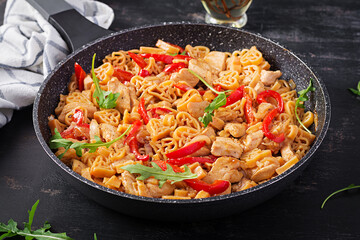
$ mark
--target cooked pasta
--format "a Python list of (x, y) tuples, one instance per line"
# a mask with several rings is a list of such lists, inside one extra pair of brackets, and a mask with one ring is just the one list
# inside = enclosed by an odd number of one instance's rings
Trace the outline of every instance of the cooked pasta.
[[(62, 138), (75, 142), (92, 143), (115, 141), (109, 146), (102, 146), (93, 151), (87, 148), (81, 149), (81, 155), (78, 150), (59, 147), (55, 153), (65, 163), (84, 178), (111, 189), (140, 196), (169, 199), (181, 199), (204, 198), (245, 190), (269, 180), (284, 172), (298, 162), (310, 148), (315, 136), (302, 128), (312, 125), (316, 116), (313, 112), (298, 108), (296, 114), (300, 117), (301, 125), (295, 114), (297, 94), (294, 88), (294, 83), (281, 79), (282, 72), (269, 70), (270, 66), (256, 46), (231, 52), (211, 51), (208, 47), (187, 45), (185, 49), (159, 39), (155, 46), (142, 46), (138, 49), (114, 51), (103, 59), (103, 63), (81, 79), (76, 73), (72, 76), (68, 87), (69, 93), (61, 96), (53, 115), (49, 117), (49, 127), (53, 135), (58, 131)], [(126, 167), (137, 165), (153, 168), (155, 163), (164, 171), (164, 166), (172, 167), (175, 173), (195, 173), (195, 177), (179, 181), (163, 180), (156, 177), (138, 178), (140, 173), (131, 173)], [(116, 94), (117, 99), (113, 106), (105, 109), (99, 102), (96, 93), (101, 90)], [(209, 124), (204, 122), (211, 103), (219, 98), (219, 93), (227, 95), (225, 102), (211, 111)], [(132, 129), (125, 138), (116, 141), (128, 128)], [(92, 73), (99, 81), (97, 88)]]

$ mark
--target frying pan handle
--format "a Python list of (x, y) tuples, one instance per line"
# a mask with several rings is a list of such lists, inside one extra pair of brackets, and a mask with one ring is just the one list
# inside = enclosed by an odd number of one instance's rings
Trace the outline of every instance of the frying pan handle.
[(79, 13), (70, 5), (63, 0), (26, 0), (29, 4), (33, 6), (49, 23), (55, 27), (67, 44), (69, 48), (72, 52), (78, 48), (89, 42), (111, 33), (112, 31), (103, 28), (91, 22), (84, 17)]

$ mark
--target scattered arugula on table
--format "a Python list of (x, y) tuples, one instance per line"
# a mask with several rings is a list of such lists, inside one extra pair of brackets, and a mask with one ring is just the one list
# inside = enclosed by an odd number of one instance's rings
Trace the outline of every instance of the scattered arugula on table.
[(226, 99), (227, 97), (225, 93), (229, 91), (227, 91), (221, 92), (216, 90), (208, 83), (201, 77), (193, 71), (189, 69), (188, 70), (189, 72), (194, 75), (210, 89), (215, 93), (218, 94), (216, 98), (205, 108), (205, 112), (203, 117), (199, 117), (199, 121), (203, 123), (205, 128), (206, 127), (207, 127), (210, 122), (212, 121), (212, 117), (214, 116), (214, 111), (219, 108), (225, 105), (227, 100)]
[(5, 233), (0, 236), (0, 240), (3, 239), (16, 236), (23, 236), (27, 240), (37, 239), (40, 240), (73, 240), (64, 233), (53, 233), (50, 231), (51, 225), (46, 221), (42, 227), (36, 230), (31, 229), (34, 217), (39, 201), (37, 200), (29, 212), (29, 217), (28, 222), (24, 222), (24, 229), (22, 230), (18, 228), (17, 223), (12, 218), (8, 221), (7, 225), (3, 223), (0, 223), (0, 233)]
[(302, 103), (306, 101), (309, 99), (306, 94), (311, 91), (315, 91), (315, 88), (313, 87), (313, 83), (311, 78), (310, 81), (309, 86), (305, 89), (302, 90), (298, 92), (299, 96), (297, 100), (296, 101), (295, 110), (295, 114), (296, 118), (300, 124), (307, 132), (311, 133), (311, 131), (307, 128), (305, 126), (300, 119), (297, 113), (297, 108), (305, 108), (304, 103)]
[(94, 137), (96, 141), (95, 143), (73, 142), (67, 139), (63, 139), (61, 135), (55, 127), (55, 131), (54, 129), (55, 134), (51, 137), (50, 141), (50, 145), (49, 143), (51, 149), (56, 149), (62, 147), (66, 148), (65, 149), (64, 153), (60, 154), (57, 158), (61, 159), (67, 151), (71, 148), (75, 149), (77, 156), (81, 157), (82, 155), (82, 149), (87, 148), (91, 151), (88, 152), (92, 153), (96, 151), (98, 147), (104, 146), (108, 148), (110, 146), (114, 143), (122, 138), (127, 134), (131, 127), (130, 125), (123, 134), (117, 138), (116, 138), (109, 142), (102, 142), (100, 138), (97, 136)]
[(96, 100), (100, 108), (108, 109), (112, 109), (113, 108), (116, 106), (116, 102), (120, 94), (121, 93), (115, 93), (115, 94), (110, 91), (105, 91), (100, 88), (99, 84), (99, 80), (96, 76), (94, 70), (94, 65), (96, 54), (93, 55), (92, 64), (92, 68), (91, 70), (92, 74), (92, 78), (95, 85), (96, 86), (93, 96)]
[(356, 95), (359, 95), (360, 97), (360, 80), (357, 85), (357, 90), (353, 88), (349, 88), (350, 91)]
[(323, 202), (321, 206), (321, 209), (323, 209), (325, 204), (330, 198), (339, 193), (345, 191), (353, 189), (360, 188), (360, 185), (358, 185), (350, 184), (350, 185), (346, 187), (336, 191), (329, 195)]
[(128, 165), (121, 167), (121, 168), (130, 172), (131, 173), (136, 173), (141, 175), (136, 179), (139, 180), (144, 180), (150, 177), (154, 177), (155, 179), (159, 180), (159, 186), (161, 189), (163, 185), (167, 180), (171, 180), (172, 184), (176, 182), (182, 181), (186, 179), (193, 179), (198, 177), (197, 174), (192, 173), (188, 167), (188, 166), (184, 165), (185, 171), (183, 172), (175, 172), (172, 167), (168, 164), (166, 164), (167, 168), (164, 172), (156, 163), (152, 162), (151, 163), (152, 167), (148, 167), (141, 164), (129, 165)]

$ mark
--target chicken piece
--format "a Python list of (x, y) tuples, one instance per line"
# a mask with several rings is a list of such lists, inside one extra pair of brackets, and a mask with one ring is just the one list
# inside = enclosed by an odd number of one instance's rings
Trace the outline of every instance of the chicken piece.
[(175, 187), (175, 185), (168, 182), (165, 182), (162, 187), (163, 188), (159, 188), (159, 185), (158, 180), (157, 180), (153, 178), (149, 178), (145, 180), (145, 184), (151, 196), (155, 198), (159, 198), (163, 196), (164, 195), (169, 195), (173, 194)]
[(49, 119), (48, 125), (51, 131), (52, 135), (56, 134), (55, 133), (55, 127), (59, 133), (61, 133), (65, 130), (66, 126), (66, 125), (61, 123), (57, 118), (56, 120), (52, 114), (48, 119)]
[(209, 84), (212, 86), (212, 83), (216, 76), (213, 72), (214, 70), (205, 60), (199, 59), (191, 59), (189, 62), (189, 66), (188, 68), (196, 73), (201, 77)]
[(138, 106), (139, 104), (138, 98), (137, 98), (136, 94), (136, 90), (135, 86), (131, 83), (129, 83), (125, 86), (129, 89), (130, 97), (131, 108), (135, 107), (133, 106)]
[(240, 160), (230, 157), (219, 157), (215, 162), (212, 167), (210, 171), (202, 180), (210, 184), (214, 182), (216, 180), (226, 180), (230, 182), (231, 183), (239, 182), (243, 176), (242, 172), (241, 172), (237, 169), (240, 168)]
[(291, 148), (291, 145), (292, 144), (288, 143), (284, 145), (280, 150), (282, 158), (287, 162), (288, 161), (294, 157), (295, 155)]
[(243, 147), (242, 146), (238, 140), (230, 138), (220, 137), (216, 137), (216, 139), (213, 144), (211, 148), (211, 153), (215, 156), (231, 156), (239, 159), (243, 151)]
[(74, 159), (72, 161), (72, 170), (80, 175), (81, 175), (82, 170), (88, 167), (82, 162), (78, 160)]
[(203, 116), (204, 115), (205, 109), (209, 104), (207, 101), (204, 101), (200, 102), (189, 102), (187, 105), (188, 112), (195, 118), (198, 119), (198, 118)]
[(253, 132), (247, 135), (245, 140), (244, 141), (244, 151), (247, 152), (252, 150), (258, 147), (261, 143), (264, 135), (262, 130), (257, 130), (259, 131)]
[(256, 119), (261, 120), (267, 115), (269, 111), (273, 109), (275, 106), (273, 104), (264, 102), (265, 103), (261, 103), (258, 107), (258, 109), (256, 113), (254, 114)]
[(110, 124), (106, 123), (101, 123), (99, 126), (102, 138), (107, 142), (111, 141), (116, 138), (120, 136), (119, 132), (117, 132), (117, 128), (114, 126)]
[(209, 126), (205, 128), (201, 133), (203, 135), (204, 135), (208, 136), (211, 140), (212, 142), (216, 140), (216, 135), (215, 130), (211, 127)]
[(264, 84), (262, 82), (258, 82), (255, 86), (254, 89), (256, 92), (258, 94), (264, 91), (265, 91)]
[(222, 130), (225, 124), (225, 122), (219, 118), (214, 116), (213, 118), (212, 116), (212, 120), (209, 124), (209, 125), (217, 130)]
[(262, 69), (260, 79), (261, 81), (264, 85), (268, 86), (272, 84), (276, 81), (276, 79), (280, 77), (282, 74), (279, 70), (275, 71), (269, 71), (263, 70)]
[(120, 94), (116, 102), (116, 106), (115, 108), (123, 114), (125, 110), (131, 111), (131, 104), (130, 91), (128, 87), (123, 84), (116, 78), (112, 78), (108, 83), (108, 91), (110, 91), (114, 93), (120, 93)]
[(206, 135), (199, 135), (195, 137), (188, 143), (200, 142), (201, 141), (206, 141), (205, 146), (204, 146), (200, 149), (194, 153), (189, 156), (192, 157), (206, 156), (210, 154), (210, 150), (212, 142), (212, 140)]
[(93, 80), (91, 76), (89, 75), (87, 75), (84, 79), (84, 90), (90, 90), (93, 83)]
[(237, 112), (231, 109), (225, 108), (220, 108), (216, 110), (214, 116), (224, 121), (225, 122), (230, 122), (235, 120), (238, 116)]
[(122, 184), (124, 187), (125, 193), (131, 194), (134, 195), (138, 195), (138, 191), (136, 187), (136, 180), (134, 176), (130, 173), (128, 171), (124, 171), (121, 175)]
[(236, 123), (227, 123), (224, 128), (224, 130), (234, 137), (239, 138), (246, 134), (246, 124)]
[(262, 167), (255, 170), (251, 177), (251, 180), (258, 182), (269, 179), (274, 175), (276, 170), (280, 165), (280, 164), (276, 159), (276, 158), (271, 157), (267, 157), (263, 159), (262, 162), (264, 162), (268, 161), (268, 165), (266, 165)]
[(184, 68), (177, 72), (172, 74), (170, 80), (172, 80), (176, 83), (180, 82), (178, 81), (183, 81), (187, 83), (189, 86), (194, 87), (196, 86), (199, 81), (199, 79), (188, 71), (188, 69)]
[(87, 111), (87, 116), (84, 117), (93, 118), (94, 116), (94, 114), (97, 110), (96, 106), (94, 104), (90, 103), (72, 102), (73, 103), (66, 104), (62, 110), (59, 116), (58, 115), (58, 120), (63, 123), (65, 123), (65, 119), (67, 114), (76, 108), (81, 107), (85, 108)]
[(90, 138), (90, 142), (96, 142), (95, 137), (96, 136), (100, 137), (100, 130), (99, 125), (95, 119), (92, 119), (90, 123), (90, 127), (88, 128), (90, 128), (89, 132)]
[(152, 104), (150, 104), (146, 107), (149, 109), (159, 107), (166, 107), (171, 108), (172, 106), (170, 102), (166, 101), (162, 101)]
[(218, 73), (225, 70), (226, 62), (226, 55), (224, 52), (212, 51), (205, 56), (204, 60), (215, 69)]

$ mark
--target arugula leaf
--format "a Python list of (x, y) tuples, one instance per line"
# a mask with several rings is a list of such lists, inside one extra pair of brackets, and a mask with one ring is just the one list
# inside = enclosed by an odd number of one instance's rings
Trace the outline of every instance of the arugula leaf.
[(349, 88), (350, 91), (355, 94), (360, 96), (360, 80), (357, 85), (357, 90), (352, 88)]
[(155, 179), (159, 180), (159, 186), (161, 189), (163, 185), (167, 180), (171, 180), (172, 184), (176, 182), (182, 181), (186, 179), (193, 179), (198, 177), (197, 174), (192, 173), (189, 168), (185, 165), (184, 168), (185, 168), (185, 172), (175, 172), (172, 167), (168, 164), (166, 164), (167, 168), (164, 172), (156, 163), (152, 162), (151, 163), (152, 167), (148, 167), (138, 163), (134, 165), (128, 165), (121, 167), (121, 168), (130, 172), (131, 173), (136, 173), (141, 175), (136, 179), (140, 180), (144, 180), (150, 177), (154, 177)]
[(56, 128), (54, 130), (55, 134), (51, 137), (49, 145), (51, 149), (56, 149), (60, 147), (64, 147), (65, 149), (64, 153), (63, 153), (57, 157), (61, 159), (67, 150), (71, 148), (75, 149), (77, 156), (81, 157), (82, 155), (82, 149), (87, 148), (88, 148), (90, 153), (92, 153), (96, 151), (98, 147), (104, 146), (108, 148), (109, 147), (114, 143), (122, 138), (128, 133), (131, 128), (131, 126), (129, 126), (123, 134), (117, 138), (116, 138), (109, 142), (102, 142), (100, 138), (97, 136), (95, 136), (96, 143), (73, 142), (67, 139), (62, 138), (61, 135)]
[(116, 106), (116, 102), (120, 94), (121, 93), (115, 93), (115, 94), (110, 91), (105, 91), (100, 88), (99, 84), (99, 80), (96, 76), (94, 70), (94, 65), (96, 54), (93, 55), (92, 64), (92, 69), (91, 69), (93, 81), (96, 87), (94, 92), (93, 95), (99, 105), (100, 108), (110, 109), (115, 107)]
[(0, 223), (0, 232), (6, 232), (0, 236), (0, 240), (9, 237), (17, 236), (21, 236), (25, 237), (26, 240), (38, 239), (39, 240), (73, 240), (64, 233), (52, 233), (52, 232), (48, 230), (52, 227), (46, 221), (42, 228), (33, 231), (32, 232), (31, 227), (34, 217), (35, 212), (37, 208), (39, 201), (38, 199), (30, 211), (28, 211), (29, 215), (29, 219), (27, 223), (24, 223), (24, 228), (25, 229), (21, 230), (17, 227), (17, 222), (16, 222), (12, 219), (9, 220), (7, 225), (3, 223)]
[(213, 112), (217, 109), (225, 105), (226, 105), (226, 95), (225, 93), (229, 91), (220, 92), (216, 90), (208, 83), (201, 77), (193, 71), (189, 69), (188, 70), (189, 72), (195, 76), (202, 82), (210, 89), (218, 95), (205, 109), (205, 112), (203, 117), (199, 117), (199, 119), (198, 120), (203, 123), (205, 128), (206, 128), (211, 121), (214, 114)]
[(311, 91), (315, 91), (315, 89), (313, 86), (312, 77), (310, 80), (309, 86), (305, 89), (302, 90), (298, 92), (299, 96), (297, 100), (296, 101), (295, 110), (295, 114), (296, 118), (300, 124), (307, 132), (311, 133), (311, 131), (307, 128), (304, 125), (301, 121), (297, 113), (297, 108), (305, 108), (304, 104), (299, 102), (304, 102), (308, 100), (308, 98), (306, 94)]
[(339, 193), (345, 191), (353, 189), (360, 188), (360, 185), (358, 185), (350, 184), (350, 185), (342, 189), (336, 191), (329, 195), (323, 202), (321, 206), (321, 209), (323, 209), (325, 204), (330, 198)]

